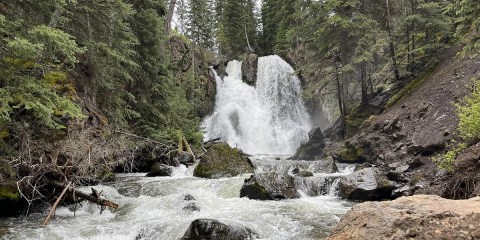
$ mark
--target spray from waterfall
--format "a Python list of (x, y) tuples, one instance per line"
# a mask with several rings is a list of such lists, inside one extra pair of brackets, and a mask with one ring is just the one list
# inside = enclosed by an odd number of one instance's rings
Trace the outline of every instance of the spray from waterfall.
[(258, 65), (257, 82), (255, 87), (248, 85), (242, 81), (241, 62), (237, 61), (229, 62), (226, 69), (228, 75), (223, 79), (216, 75), (217, 93), (214, 113), (203, 120), (202, 126), (205, 132), (205, 139), (220, 138), (231, 146), (239, 148), (250, 154), (282, 154), (286, 155), (293, 154), (302, 141), (308, 140), (308, 132), (311, 128), (310, 119), (301, 97), (301, 84), (292, 67), (278, 56), (274, 55), (259, 58)]

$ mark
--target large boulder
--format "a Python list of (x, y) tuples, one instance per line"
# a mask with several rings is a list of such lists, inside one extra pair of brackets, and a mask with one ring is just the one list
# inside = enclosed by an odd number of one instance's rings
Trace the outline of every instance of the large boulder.
[(298, 148), (295, 154), (292, 158), (295, 159), (310, 160), (314, 160), (316, 156), (321, 156), (326, 145), (325, 138), (323, 134), (321, 129), (318, 127), (309, 132), (309, 140)]
[(319, 160), (318, 160), (313, 164), (312, 165), (311, 170), (315, 173), (333, 173), (338, 172), (338, 168), (334, 159), (332, 159), (334, 158), (330, 156)]
[(399, 198), (393, 201), (375, 202), (367, 202), (355, 205), (347, 214), (343, 216), (331, 235), (326, 239), (330, 240), (342, 240), (346, 239), (355, 240), (406, 239), (480, 239), (480, 198), (475, 198), (467, 200), (448, 200), (437, 196), (425, 195), (415, 195), (417, 196), (403, 197)]
[(156, 177), (163, 176), (163, 177), (172, 175), (172, 169), (170, 166), (156, 162), (156, 163), (153, 164), (150, 171), (146, 176), (147, 177)]
[(197, 166), (194, 171), (194, 176), (204, 178), (212, 178), (233, 177), (238, 176), (245, 173), (254, 173), (253, 165), (249, 159), (237, 149), (231, 147), (225, 143), (219, 143), (221, 144), (216, 144), (209, 148), (206, 154), (202, 156), (201, 160)]
[(184, 235), (180, 240), (250, 240), (255, 239), (255, 234), (249, 229), (240, 225), (229, 225), (225, 224), (213, 219), (198, 219), (193, 221)]
[(16, 175), (10, 165), (7, 161), (0, 158), (0, 205), (2, 210), (0, 212), (0, 217), (12, 216), (18, 213), (21, 209), (20, 198), (20, 194), (17, 187), (16, 180)]
[(298, 198), (299, 196), (296, 190), (295, 186), (295, 182), (293, 177), (287, 174), (282, 174), (274, 172), (268, 173), (260, 173), (252, 175), (250, 178), (245, 180), (244, 184), (241, 189), (240, 193), (240, 197), (246, 197), (251, 199), (264, 200), (277, 200)]
[(395, 188), (394, 182), (388, 180), (386, 176), (380, 170), (376, 168), (370, 167), (355, 172), (341, 179), (338, 186), (341, 197), (346, 199), (355, 200), (363, 200), (367, 201), (372, 200), (383, 200), (392, 198), (392, 192)]
[(242, 63), (242, 68), (241, 66), (242, 74), (242, 78), (243, 82), (247, 83), (248, 85), (255, 86), (257, 79), (258, 59), (258, 55), (257, 55), (253, 53), (248, 53), (245, 57)]

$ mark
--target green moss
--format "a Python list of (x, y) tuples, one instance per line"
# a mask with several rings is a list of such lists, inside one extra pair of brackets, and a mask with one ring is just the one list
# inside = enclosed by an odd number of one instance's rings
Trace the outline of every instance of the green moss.
[(423, 83), (426, 78), (430, 76), (433, 71), (434, 68), (431, 68), (431, 69), (412, 81), (403, 88), (398, 92), (386, 103), (385, 107), (387, 108), (392, 106), (400, 100), (405, 96), (410, 94), (418, 87)]
[(0, 199), (7, 199), (17, 201), (20, 199), (20, 195), (16, 186), (15, 182), (8, 182), (1, 185), (0, 186)]
[(238, 149), (232, 148), (226, 144), (218, 144), (211, 147), (194, 170), (194, 176), (198, 177), (207, 178), (215, 178), (222, 177), (235, 176), (239, 175), (243, 173), (253, 173), (253, 169), (248, 163), (247, 159), (240, 153)]
[(343, 161), (348, 162), (363, 162), (365, 159), (364, 154), (364, 150), (362, 147), (353, 145), (349, 142), (347, 141), (344, 146), (337, 155), (338, 158)]

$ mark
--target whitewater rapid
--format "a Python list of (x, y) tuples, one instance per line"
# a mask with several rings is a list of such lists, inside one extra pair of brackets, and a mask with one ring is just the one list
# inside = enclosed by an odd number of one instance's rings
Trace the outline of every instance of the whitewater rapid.
[(250, 154), (293, 154), (301, 142), (308, 139), (308, 132), (312, 126), (301, 96), (302, 92), (300, 81), (292, 67), (278, 56), (273, 55), (259, 58), (258, 63), (257, 81), (255, 86), (251, 86), (243, 82), (241, 68), (242, 62), (236, 61), (229, 62), (226, 68), (227, 76), (222, 79), (216, 74), (217, 92), (214, 113), (203, 120), (202, 126), (205, 132), (204, 136), (205, 140), (220, 138), (231, 146), (239, 148)]

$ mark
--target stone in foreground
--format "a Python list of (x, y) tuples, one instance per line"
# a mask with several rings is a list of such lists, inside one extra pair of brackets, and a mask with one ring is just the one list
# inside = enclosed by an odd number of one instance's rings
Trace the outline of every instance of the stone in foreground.
[(452, 200), (444, 199), (438, 196), (428, 195), (415, 195), (417, 196), (402, 197), (393, 201), (379, 202), (369, 202), (358, 204), (343, 217), (330, 236), (327, 240), (342, 240), (346, 239), (353, 240), (413, 239), (480, 239), (480, 197), (464, 200)]
[(212, 219), (198, 219), (193, 221), (184, 235), (180, 240), (250, 240), (255, 239), (254, 233), (249, 229), (240, 225), (227, 225), (216, 220)]

